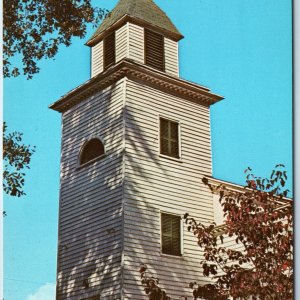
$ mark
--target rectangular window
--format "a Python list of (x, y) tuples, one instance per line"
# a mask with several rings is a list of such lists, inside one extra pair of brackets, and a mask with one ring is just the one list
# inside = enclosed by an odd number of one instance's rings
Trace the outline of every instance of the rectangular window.
[(161, 71), (165, 71), (164, 54), (164, 39), (163, 35), (159, 34), (147, 29), (145, 29), (145, 64)]
[(166, 155), (171, 157), (178, 158), (180, 157), (179, 148), (179, 124), (176, 122), (172, 121), (162, 118), (160, 118), (160, 154)]
[(111, 34), (104, 38), (104, 45), (103, 43), (104, 51), (104, 57), (103, 55), (104, 61), (104, 69), (106, 69), (114, 64), (115, 64), (116, 51), (115, 48), (115, 32), (111, 33)]
[(162, 243), (162, 253), (171, 255), (180, 256), (181, 254), (181, 217), (179, 216), (163, 213), (161, 215), (161, 229), (162, 239), (161, 237)]

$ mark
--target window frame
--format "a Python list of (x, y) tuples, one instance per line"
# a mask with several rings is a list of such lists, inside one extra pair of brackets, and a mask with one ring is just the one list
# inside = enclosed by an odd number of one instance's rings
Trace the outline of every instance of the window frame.
[[(163, 256), (171, 257), (176, 258), (183, 258), (184, 254), (184, 226), (183, 221), (180, 214), (167, 211), (160, 211), (160, 217), (159, 221), (160, 227), (160, 255)], [(180, 255), (171, 254), (163, 253), (163, 243), (162, 224), (162, 214), (165, 214), (175, 216), (180, 218)]]
[[(182, 128), (181, 130), (182, 125), (180, 121), (177, 119), (173, 118), (160, 114), (158, 116), (158, 154), (160, 157), (172, 160), (179, 162), (182, 162), (182, 154), (181, 147), (182, 143), (181, 140)], [(163, 119), (179, 124), (178, 125), (178, 158), (164, 154), (161, 153), (161, 124), (160, 120)]]
[[(165, 39), (164, 35), (159, 32), (146, 28), (144, 28), (144, 63), (145, 65), (161, 72), (166, 72), (166, 62)], [(146, 38), (147, 32), (150, 32), (161, 36), (162, 40), (163, 48), (162, 46), (163, 52), (162, 69), (156, 68), (148, 64), (147, 63), (147, 43), (146, 45), (147, 36)]]
[[(79, 153), (77, 159), (77, 168), (82, 168), (99, 160), (103, 159), (106, 155), (106, 148), (104, 143), (102, 139), (98, 136), (92, 136), (88, 138), (84, 140), (84, 141), (81, 145)], [(103, 147), (103, 154), (100, 155), (86, 162), (81, 164), (81, 159), (82, 153), (86, 144), (92, 140), (94, 139), (97, 139), (102, 143)]]
[[(103, 38), (103, 70), (107, 70), (110, 67), (116, 64), (116, 31), (113, 31)], [(111, 64), (106, 65), (105, 55), (106, 51), (107, 38), (108, 38), (113, 35), (114, 37), (114, 62), (110, 63)]]

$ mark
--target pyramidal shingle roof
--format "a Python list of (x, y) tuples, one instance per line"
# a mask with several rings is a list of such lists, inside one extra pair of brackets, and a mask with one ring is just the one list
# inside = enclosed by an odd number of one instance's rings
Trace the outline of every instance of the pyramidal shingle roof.
[(154, 2), (153, 0), (120, 0), (115, 7), (102, 22), (92, 37), (88, 40), (87, 45), (92, 45), (94, 40), (106, 30), (112, 26), (118, 21), (125, 16), (128, 16), (134, 19), (141, 21), (171, 34), (179, 40), (183, 37), (181, 34), (168, 17)]

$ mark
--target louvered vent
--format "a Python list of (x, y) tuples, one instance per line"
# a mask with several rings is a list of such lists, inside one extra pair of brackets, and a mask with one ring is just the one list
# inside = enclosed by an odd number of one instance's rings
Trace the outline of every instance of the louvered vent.
[(147, 29), (145, 29), (145, 64), (156, 69), (163, 71), (165, 71), (164, 54), (164, 37), (160, 34), (154, 32)]
[(112, 65), (115, 64), (116, 51), (115, 46), (115, 32), (112, 33), (104, 39), (104, 69), (106, 69)]
[(178, 131), (179, 124), (176, 122), (161, 118), (160, 119), (160, 153), (164, 155), (170, 156), (175, 158), (179, 158), (180, 157), (179, 152), (179, 129)]
[(161, 215), (162, 237), (162, 253), (172, 255), (180, 256), (181, 254), (181, 220), (180, 216), (178, 216), (162, 213)]

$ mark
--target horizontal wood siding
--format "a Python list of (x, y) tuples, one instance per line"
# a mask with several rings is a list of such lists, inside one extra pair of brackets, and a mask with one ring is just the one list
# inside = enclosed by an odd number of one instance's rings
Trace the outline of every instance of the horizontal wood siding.
[[(120, 299), (121, 287), (122, 226), (123, 164), (123, 119), (124, 79), (114, 85), (92, 96), (76, 105), (62, 115), (63, 130), (61, 164), (60, 216), (59, 227), (59, 238), (58, 261), (57, 300), (74, 300), (101, 295), (101, 299)], [(106, 153), (104, 158), (82, 167), (78, 166), (78, 156), (83, 143), (93, 137), (99, 137), (104, 144)], [(84, 287), (84, 279), (89, 279), (89, 287)]]
[(214, 222), (218, 225), (223, 225), (225, 222), (224, 214), (223, 209), (219, 201), (220, 197), (220, 195), (216, 194), (213, 195), (214, 211)]
[(120, 28), (116, 31), (116, 62), (118, 62), (128, 56), (128, 23), (125, 24), (125, 25)]
[(91, 48), (91, 77), (93, 77), (102, 72), (103, 70), (103, 41), (100, 41), (100, 42)]
[(165, 51), (165, 72), (171, 75), (179, 77), (179, 72), (178, 53), (178, 42), (176, 42), (172, 40), (165, 37), (164, 39)]
[[(214, 220), (212, 195), (207, 187), (202, 184), (201, 179), (203, 175), (211, 175), (211, 156), (209, 108), (201, 106), (135, 82), (127, 79), (126, 86), (126, 110), (125, 114), (126, 126), (125, 191), (124, 226), (124, 299), (148, 299), (144, 292), (140, 282), (139, 267), (141, 263), (147, 264), (153, 274), (160, 278), (160, 286), (166, 288), (172, 299), (178, 299), (178, 296), (185, 296), (189, 299), (193, 299), (191, 291), (188, 287), (189, 282), (195, 280), (200, 283), (211, 282), (207, 278), (203, 278), (199, 263), (201, 259), (201, 253), (198, 247), (196, 238), (184, 228), (183, 233), (183, 256), (170, 256), (161, 254), (161, 231), (160, 216), (161, 212), (182, 215), (187, 212), (204, 223), (208, 223)], [(167, 158), (159, 156), (159, 116), (173, 120), (178, 121), (180, 125), (181, 147), (181, 160)]]
[(130, 23), (128, 23), (129, 37), (129, 51), (128, 58), (136, 61), (140, 63), (144, 64), (144, 28), (134, 24)]

